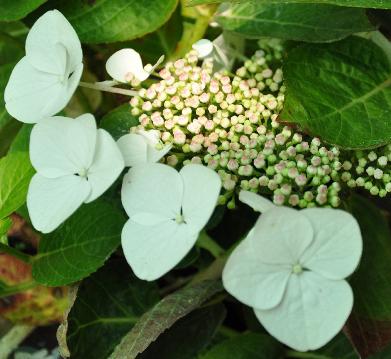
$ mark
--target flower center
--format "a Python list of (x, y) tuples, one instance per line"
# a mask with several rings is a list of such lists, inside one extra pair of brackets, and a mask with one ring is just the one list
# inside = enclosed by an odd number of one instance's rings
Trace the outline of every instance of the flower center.
[(88, 173), (87, 174), (87, 170), (85, 168), (81, 168), (83, 169), (80, 169), (78, 173), (76, 174), (81, 177), (86, 178)]
[(175, 219), (176, 223), (181, 224), (185, 222), (184, 216), (182, 214), (178, 214)]
[(302, 268), (301, 264), (297, 263), (298, 264), (293, 265), (292, 269), (292, 273), (295, 274), (301, 274), (303, 271), (303, 266)]

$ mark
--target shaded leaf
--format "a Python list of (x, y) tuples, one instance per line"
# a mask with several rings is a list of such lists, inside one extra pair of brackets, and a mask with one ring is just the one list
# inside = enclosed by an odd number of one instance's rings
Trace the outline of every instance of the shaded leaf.
[(391, 234), (387, 222), (377, 207), (365, 198), (355, 195), (349, 203), (350, 209), (360, 225), (364, 243), (363, 256), (359, 268), (350, 280), (354, 292), (355, 300), (353, 312), (346, 326), (346, 331), (357, 349), (364, 358), (384, 348), (391, 340), (391, 276)]
[[(322, 348), (312, 353), (314, 354), (314, 359), (317, 359), (316, 355), (321, 355), (323, 359), (360, 359), (358, 355), (355, 351), (348, 339), (343, 333), (339, 333), (335, 338)], [(311, 357), (308, 358), (311, 359)]]
[(29, 183), (34, 173), (34, 170), (31, 165), (28, 154), (24, 152), (15, 152), (8, 155), (0, 160), (0, 218), (6, 217), (15, 211), (25, 203)]
[(198, 359), (224, 359), (228, 358), (243, 359), (280, 359), (284, 358), (284, 350), (281, 344), (270, 336), (258, 333), (244, 333), (224, 341), (216, 345), (204, 354)]
[(50, 286), (64, 285), (75, 282), (87, 276), (98, 269), (110, 255), (120, 245), (120, 236), (125, 220), (123, 213), (113, 205), (106, 202), (101, 199), (88, 204), (84, 205), (63, 224), (58, 229), (51, 233), (43, 236), (39, 244), (38, 253), (33, 262), (33, 276), (36, 281), (42, 284)]
[(86, 1), (81, 2), (78, 0), (55, 0), (50, 3), (50, 7), (56, 8), (63, 13), (75, 29), (81, 41), (87, 43), (102, 43), (128, 40), (141, 37), (156, 30), (164, 24), (170, 17), (177, 5), (178, 0), (112, 0), (108, 1), (104, 0)]
[(0, 5), (0, 21), (12, 21), (21, 19), (48, 0), (24, 0), (20, 1), (10, 0), (1, 0)]
[(142, 352), (166, 330), (172, 326), (177, 321), (184, 316), (200, 306), (205, 301), (218, 292), (222, 290), (222, 285), (220, 281), (204, 281), (184, 288), (166, 297), (157, 304), (149, 311), (143, 315), (131, 331), (127, 334), (124, 337), (113, 353), (110, 357), (112, 359), (121, 359), (125, 357), (129, 359), (136, 358), (137, 355)]
[(21, 128), (16, 136), (13, 141), (9, 149), (9, 153), (16, 152), (27, 152), (29, 151), (29, 147), (30, 135), (34, 125), (32, 124), (23, 124)]
[(389, 119), (391, 115), (391, 66), (385, 53), (376, 45), (372, 41), (357, 37), (350, 38), (331, 44), (324, 45), (307, 44), (295, 47), (290, 50), (284, 66), (284, 76), (286, 81), (287, 91), (284, 109), (281, 115), (282, 120), (298, 124), (303, 130), (319, 137), (329, 143), (336, 144), (344, 148), (367, 148), (380, 146), (390, 141), (391, 135), (391, 123)]
[(369, 21), (367, 17), (364, 9), (343, 7), (339, 6), (318, 4), (287, 4), (283, 3), (269, 4), (254, 2), (239, 4), (234, 4), (226, 9), (224, 6), (216, 18), (219, 23), (224, 29), (249, 38), (274, 37), (288, 40), (292, 40), (314, 42), (328, 42), (338, 40), (346, 37), (354, 33), (369, 31), (375, 28)]
[(86, 359), (84, 358), (106, 359), (120, 340), (133, 326), (141, 315), (159, 300), (156, 284), (136, 279), (127, 264), (120, 260), (113, 260), (91, 276), (83, 281), (79, 287), (75, 301), (68, 315), (67, 344), (72, 358)]
[(224, 319), (226, 312), (223, 304), (216, 304), (195, 310), (186, 316), (177, 321), (171, 328), (166, 331), (142, 353), (136, 357), (138, 359), (194, 359), (196, 354), (206, 347), (213, 338), (218, 328)]
[(122, 105), (111, 111), (104, 116), (103, 117), (100, 123), (100, 127), (106, 130), (117, 140), (122, 136), (129, 133), (131, 127), (139, 125), (138, 117), (133, 116), (131, 113), (131, 106), (127, 103)]
[[(387, 0), (284, 0), (285, 3), (306, 3), (327, 4), (356, 7), (373, 8), (387, 9), (391, 9), (391, 3)], [(193, 6), (203, 4), (211, 4), (218, 3), (227, 2), (227, 0), (185, 0), (186, 6)], [(256, 0), (259, 3), (281, 3), (281, 0)], [(228, 2), (243, 3), (254, 1), (254, 0), (228, 0)]]

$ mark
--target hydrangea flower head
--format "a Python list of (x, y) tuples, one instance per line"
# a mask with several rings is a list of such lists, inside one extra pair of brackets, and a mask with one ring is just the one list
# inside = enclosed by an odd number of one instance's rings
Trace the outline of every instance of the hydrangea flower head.
[(38, 19), (32, 27), (26, 39), (26, 54), (17, 64), (13, 70), (6, 87), (4, 96), (7, 110), (11, 115), (20, 121), (28, 123), (36, 123), (61, 111), (68, 103), (79, 83), (83, 69), (81, 44), (75, 31), (63, 15), (57, 9), (47, 12)]
[(38, 230), (44, 233), (53, 231), (84, 203), (92, 202), (108, 189), (120, 174), (124, 167), (124, 161), (121, 153), (114, 139), (104, 129), (97, 129), (94, 117), (90, 114), (85, 114), (75, 119), (57, 116), (42, 120), (32, 129), (30, 141), (30, 158), (33, 166), (37, 172), (32, 179), (29, 188), (27, 198), (27, 205), (33, 226)]
[(122, 246), (126, 259), (136, 275), (140, 278), (151, 281), (160, 277), (176, 266), (193, 247), (201, 230), (207, 223), (215, 208), (221, 187), (220, 177), (213, 171), (203, 166), (194, 164), (183, 167), (180, 172), (167, 165), (155, 163), (136, 166), (130, 169), (124, 179), (122, 191), (122, 203), (129, 217), (122, 233)]
[(340, 331), (352, 310), (353, 300), (353, 293), (345, 278), (354, 272), (359, 262), (362, 251), (362, 241), (360, 229), (355, 219), (345, 211), (327, 208), (311, 208), (298, 211), (287, 207), (277, 207), (263, 198), (256, 199), (253, 194), (248, 195), (244, 194), (242, 198), (253, 207), (264, 211), (245, 240), (236, 248), (228, 260), (223, 272), (223, 283), (226, 290), (240, 301), (254, 308), (255, 313), (258, 319), (269, 333), (288, 346), (301, 351), (314, 350), (326, 344)]

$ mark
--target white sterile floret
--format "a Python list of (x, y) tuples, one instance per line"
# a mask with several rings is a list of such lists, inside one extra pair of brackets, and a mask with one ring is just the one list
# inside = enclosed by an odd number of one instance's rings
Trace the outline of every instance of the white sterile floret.
[(90, 114), (85, 114), (75, 119), (60, 116), (44, 119), (33, 128), (30, 140), (30, 158), (33, 166), (37, 172), (32, 179), (29, 188), (27, 198), (27, 205), (33, 226), (38, 230), (44, 233), (48, 233), (54, 230), (72, 214), (83, 203), (92, 202), (107, 190), (120, 174), (124, 167), (124, 161), (121, 153), (116, 143), (109, 133), (102, 129), (97, 129), (94, 117)]
[(198, 55), (199, 58), (203, 59), (211, 55), (213, 52), (214, 47), (213, 42), (207, 39), (201, 39), (192, 45), (192, 48), (197, 51)]
[(45, 118), (56, 114), (66, 106), (79, 83), (83, 68), (81, 44), (75, 31), (63, 15), (57, 9), (47, 12), (38, 19), (30, 30), (26, 40), (26, 54), (16, 65), (12, 72), (4, 93), (4, 97), (7, 111), (14, 117), (20, 121), (28, 123), (35, 123)]
[[(353, 303), (353, 293), (345, 278), (354, 272), (359, 262), (362, 251), (362, 240), (359, 227), (353, 216), (342, 210), (323, 208), (311, 208), (298, 211), (291, 208), (272, 206), (261, 215), (247, 237), (234, 251), (228, 260), (223, 272), (223, 283), (226, 290), (240, 301), (254, 308), (256, 316), (269, 333), (288, 346), (301, 351), (314, 350), (326, 344), (341, 330), (351, 311)], [(262, 208), (266, 201), (259, 196), (259, 203), (254, 205), (256, 201), (252, 196), (252, 207)]]
[(148, 65), (144, 67), (142, 61), (141, 57), (138, 52), (134, 50), (129, 48), (125, 48), (120, 50), (116, 52), (107, 60), (106, 65), (106, 70), (111, 77), (115, 80), (124, 83), (130, 82), (134, 79), (137, 79), (139, 81), (143, 81), (147, 79), (157, 66), (159, 66), (164, 61), (164, 56), (161, 56), (158, 60), (156, 64), (152, 66)]
[(126, 166), (132, 167), (139, 164), (157, 162), (169, 152), (172, 146), (170, 145), (163, 145), (160, 139), (160, 132), (156, 130), (145, 131), (140, 129), (137, 133), (128, 134), (121, 137), (117, 142), (118, 146), (123, 154)]
[(177, 265), (193, 247), (201, 230), (205, 226), (213, 212), (216, 205), (221, 187), (220, 177), (212, 170), (201, 165), (191, 164), (184, 167), (178, 172), (170, 166), (156, 163), (136, 166), (130, 169), (129, 173), (125, 176), (122, 189), (122, 202), (129, 218), (122, 232), (122, 246), (126, 259), (138, 278), (152, 281), (162, 276)]

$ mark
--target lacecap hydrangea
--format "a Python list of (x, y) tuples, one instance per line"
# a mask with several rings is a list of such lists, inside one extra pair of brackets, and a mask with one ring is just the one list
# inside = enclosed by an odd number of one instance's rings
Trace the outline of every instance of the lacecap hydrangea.
[(363, 187), (373, 195), (384, 197), (391, 189), (391, 145), (370, 151), (348, 151), (323, 143), (320, 139), (303, 133), (283, 122), (279, 115), (283, 107), (285, 90), (281, 62), (283, 48), (281, 43), (274, 40), (260, 43), (261, 48), (239, 66), (234, 73), (224, 70), (213, 72), (213, 58), (202, 60), (196, 50), (192, 50), (182, 59), (167, 63), (159, 73), (161, 80), (146, 88), (140, 88), (139, 95), (131, 99), (132, 115), (139, 117), (139, 126), (131, 128), (130, 132), (159, 130), (161, 143), (156, 146), (172, 145), (171, 151), (163, 159), (167, 164), (177, 167), (190, 163), (204, 164), (216, 171), (222, 179), (223, 189), (218, 202), (234, 209), (239, 189), (252, 191), (272, 198), (275, 204), (303, 208), (319, 206), (338, 207), (345, 189)]

